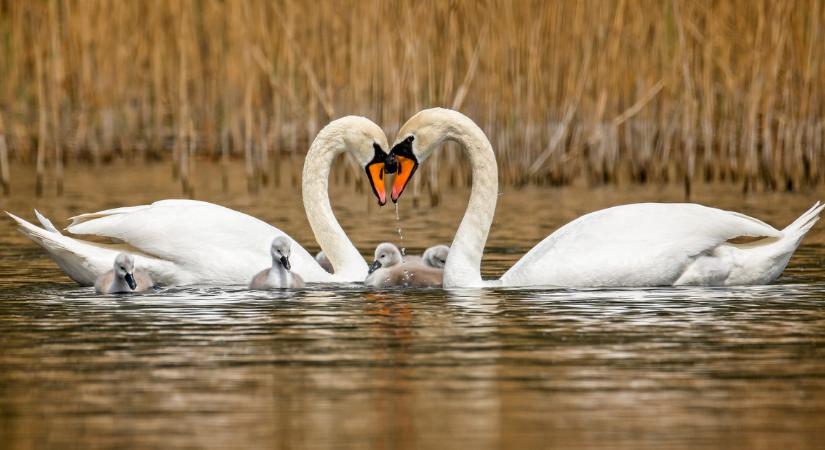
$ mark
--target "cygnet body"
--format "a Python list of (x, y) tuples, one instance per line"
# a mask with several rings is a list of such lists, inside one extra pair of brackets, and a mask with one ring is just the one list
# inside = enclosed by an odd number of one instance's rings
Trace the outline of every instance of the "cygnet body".
[(398, 248), (390, 243), (382, 243), (376, 249), (374, 262), (370, 267), (370, 271), (365, 281), (366, 285), (374, 287), (441, 287), (443, 280), (443, 270), (427, 266), (420, 262), (412, 261), (404, 261)]
[(279, 236), (274, 238), (271, 245), (272, 265), (269, 269), (263, 270), (254, 276), (249, 286), (250, 289), (261, 290), (293, 288), (300, 288), (305, 286), (303, 279), (296, 273), (291, 272), (289, 258), (291, 252), (290, 240), (285, 236)]
[(445, 245), (437, 245), (429, 248), (423, 253), (422, 258), (424, 264), (431, 267), (439, 269), (443, 269), (446, 263), (450, 248)]
[[(421, 256), (417, 255), (402, 255), (402, 263), (412, 263), (421, 264), (438, 269), (442, 269), (444, 268), (449, 251), (449, 247), (445, 245), (438, 245), (427, 248)], [(319, 256), (323, 253), (322, 251)]]
[(119, 253), (115, 259), (113, 269), (99, 276), (95, 283), (95, 292), (101, 294), (141, 292), (148, 290), (154, 286), (152, 279), (146, 271), (135, 268), (134, 259), (131, 254), (123, 253)]

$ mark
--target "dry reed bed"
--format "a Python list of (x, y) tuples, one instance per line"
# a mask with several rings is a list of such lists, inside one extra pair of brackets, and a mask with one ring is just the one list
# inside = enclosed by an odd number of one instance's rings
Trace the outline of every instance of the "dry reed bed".
[[(825, 63), (825, 6), (817, 0), (641, 1), (418, 0), (414, 1), (236, 1), (0, 0), (0, 182), (9, 190), (9, 158), (36, 163), (41, 192), (47, 177), (62, 191), (63, 164), (79, 161), (102, 162), (114, 157), (151, 158), (171, 156), (184, 190), (191, 193), (189, 182), (196, 158), (244, 158), (250, 190), (279, 179), (277, 166), (283, 159), (299, 160), (309, 141), (328, 120), (347, 114), (363, 114), (382, 124), (391, 136), (409, 115), (422, 108), (437, 105), (461, 109), (483, 126), (496, 148), (504, 184), (635, 181), (644, 182), (682, 182), (735, 180), (746, 189), (791, 189), (823, 182)], [(426, 166), (422, 186), (437, 196), (437, 172), (453, 182), (468, 179), (467, 169), (455, 152), (447, 152)], [(359, 169), (343, 166), (353, 180), (361, 180)]]

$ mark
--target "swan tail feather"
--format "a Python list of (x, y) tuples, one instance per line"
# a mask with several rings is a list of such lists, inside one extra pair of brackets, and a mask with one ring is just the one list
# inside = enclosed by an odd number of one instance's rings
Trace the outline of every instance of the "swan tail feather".
[(816, 223), (825, 205), (818, 202), (788, 226), (782, 230), (782, 237), (772, 242), (768, 241), (763, 245), (756, 245), (744, 248), (747, 256), (741, 269), (731, 274), (729, 284), (764, 284), (776, 280), (782, 273), (805, 236)]
[(58, 250), (62, 248), (58, 240), (54, 239), (54, 232), (48, 229), (47, 227), (41, 228), (7, 211), (6, 214), (14, 220), (18, 226), (21, 233), (36, 243), (44, 247), (47, 251)]
[(59, 234), (62, 234), (53, 224), (50, 220), (43, 215), (36, 209), (33, 210), (37, 218), (44, 228), (48, 231)]
[(782, 231), (786, 241), (787, 240), (792, 244), (793, 250), (797, 247), (801, 241), (810, 230), (817, 222), (820, 218), (820, 214), (825, 207), (825, 205), (817, 201), (812, 207), (784, 229)]
[(99, 273), (102, 273), (96, 263), (97, 258), (90, 257), (95, 253), (94, 248), (74, 239), (63, 235), (54, 228), (50, 221), (38, 212), (37, 216), (45, 228), (39, 227), (7, 211), (5, 213), (17, 223), (19, 232), (43, 248), (49, 255), (68, 276), (78, 283), (85, 286), (92, 286)]

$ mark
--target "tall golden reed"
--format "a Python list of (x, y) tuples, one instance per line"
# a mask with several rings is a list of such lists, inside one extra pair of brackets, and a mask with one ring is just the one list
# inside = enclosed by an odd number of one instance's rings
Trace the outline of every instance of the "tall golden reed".
[[(36, 160), (40, 190), (45, 177), (55, 177), (61, 190), (63, 162), (88, 161), (98, 163), (115, 157), (146, 158), (172, 157), (184, 190), (189, 193), (193, 160), (207, 155), (227, 164), (232, 157), (244, 158), (250, 190), (280, 179), (279, 162), (303, 152), (307, 143), (328, 120), (347, 114), (361, 114), (376, 120), (391, 134), (414, 112), (427, 106), (447, 106), (465, 111), (485, 129), (497, 150), (503, 183), (563, 184), (580, 178), (596, 184), (622, 180), (690, 183), (720, 180), (737, 181), (746, 189), (793, 189), (822, 182), (825, 144), (825, 10), (822, 1), (729, 0), (596, 0), (574, 1), (528, 0), (329, 0), (325, 1), (213, 0), (130, 1), (112, 0), (0, 0), (0, 185), (9, 189), (8, 159)], [(437, 193), (436, 172), (455, 183), (469, 177), (461, 159), (448, 152), (425, 168), (424, 185)]]

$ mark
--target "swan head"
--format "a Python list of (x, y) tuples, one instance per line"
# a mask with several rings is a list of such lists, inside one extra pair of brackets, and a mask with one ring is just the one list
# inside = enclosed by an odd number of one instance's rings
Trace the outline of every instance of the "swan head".
[(116, 256), (113, 269), (116, 275), (120, 278), (124, 279), (133, 291), (137, 286), (133, 276), (134, 272), (134, 259), (131, 254), (121, 253)]
[(385, 205), (386, 199), (384, 178), (385, 168), (388, 161), (388, 141), (384, 132), (379, 126), (367, 118), (358, 116), (347, 116), (336, 121), (342, 124), (342, 136), (344, 145), (357, 161), (365, 170), (374, 194), (378, 199), (379, 205)]
[(443, 269), (445, 267), (450, 248), (445, 245), (437, 245), (427, 249), (424, 253), (422, 257), (425, 264), (431, 267)]
[(388, 158), (388, 166), (394, 166), (396, 174), (391, 195), (392, 201), (396, 202), (411, 179), (420, 164), (427, 158), (445, 141), (451, 138), (454, 132), (451, 125), (456, 122), (456, 116), (467, 119), (464, 115), (456, 111), (443, 108), (432, 108), (420, 111), (407, 121), (400, 129)]
[(374, 261), (370, 267), (368, 273), (370, 274), (382, 267), (386, 268), (391, 267), (402, 262), (402, 256), (400, 251), (394, 244), (385, 242), (378, 245), (375, 251), (374, 257)]
[(287, 270), (291, 269), (289, 258), (291, 251), (290, 240), (285, 236), (278, 236), (273, 239), (271, 246), (271, 253), (273, 261), (278, 261)]

